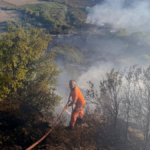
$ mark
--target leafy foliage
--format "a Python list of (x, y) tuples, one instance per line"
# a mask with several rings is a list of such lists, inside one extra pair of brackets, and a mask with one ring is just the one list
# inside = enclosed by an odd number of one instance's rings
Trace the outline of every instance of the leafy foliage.
[[(8, 94), (10, 90), (16, 91), (18, 87), (19, 88), (23, 88), (22, 80), (25, 79), (26, 75), (28, 71), (28, 67), (27, 67), (30, 62), (35, 60), (39, 58), (42, 54), (43, 53), (41, 53), (44, 48), (46, 48), (46, 43), (40, 38), (37, 36), (41, 33), (34, 30), (32, 30), (30, 35), (24, 32), (24, 30), (20, 29), (15, 32), (11, 30), (9, 30), (7, 34), (3, 35), (0, 42), (1, 62), (0, 61), (1, 67), (0, 65), (1, 79), (1, 97), (2, 97), (6, 94)], [(39, 40), (35, 40), (37, 37), (38, 39)], [(48, 38), (44, 40), (49, 40)]]
[(47, 106), (48, 107), (53, 106), (57, 103), (60, 98), (54, 93), (54, 87), (52, 87), (56, 85), (56, 80), (61, 70), (57, 68), (57, 64), (53, 62), (54, 55), (53, 53), (47, 54), (43, 54), (47, 48), (48, 43), (50, 40), (50, 36), (45, 34), (42, 30), (32, 29), (29, 31), (25, 31), (23, 28), (17, 29), (10, 28), (8, 32), (1, 37), (0, 42), (0, 58), (1, 56), (0, 63), (0, 98), (3, 99), (7, 96), (8, 100), (11, 95), (11, 98), (15, 96), (40, 110)]
[(57, 24), (64, 24), (65, 16), (67, 11), (67, 7), (65, 5), (59, 4), (52, 2), (50, 3), (36, 4), (28, 5), (24, 5), (23, 7), (26, 14), (27, 15), (31, 17), (32, 17), (36, 18), (44, 23), (49, 23), (47, 24), (52, 25), (54, 22), (57, 26)]
[[(84, 23), (86, 19), (86, 12), (84, 8), (77, 7), (73, 7), (69, 5), (65, 5), (67, 4), (65, 2), (51, 1), (49, 2), (47, 2), (39, 4), (31, 4), (23, 5), (19, 7), (12, 8), (12, 9), (16, 9), (21, 11), (24, 13), (23, 17), (19, 20), (15, 20), (12, 24), (18, 27), (18, 26), (22, 26), (26, 28), (30, 28), (30, 26), (32, 26), (40, 28), (44, 28), (49, 32), (52, 34), (66, 34), (70, 31), (74, 31), (78, 28), (76, 27), (80, 27), (84, 26)], [(11, 9), (9, 8), (4, 8), (7, 9)]]
[(55, 53), (57, 57), (62, 58), (62, 60), (64, 60), (66, 62), (76, 63), (80, 64), (84, 62), (85, 59), (83, 54), (75, 47), (73, 46), (64, 45), (60, 45), (55, 47), (51, 50), (51, 51)]

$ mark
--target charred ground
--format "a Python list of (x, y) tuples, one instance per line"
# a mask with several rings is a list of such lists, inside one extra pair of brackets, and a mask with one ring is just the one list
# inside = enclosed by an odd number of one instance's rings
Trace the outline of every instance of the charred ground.
[[(118, 123), (120, 120), (120, 126), (118, 126), (118, 134), (115, 138), (114, 133), (112, 121), (106, 116), (101, 115), (96, 113), (90, 114), (86, 112), (83, 124), (81, 125), (76, 124), (75, 129), (71, 131), (65, 130), (65, 126), (63, 125), (64, 121), (63, 119), (51, 134), (47, 138), (34, 148), (36, 150), (66, 150), (83, 150), (81, 149), (88, 150), (141, 150), (143, 142), (143, 137), (140, 129), (137, 125), (133, 124), (129, 124), (130, 128), (128, 135), (130, 140), (125, 144), (125, 134), (124, 130), (126, 123), (122, 120), (118, 119)], [(0, 141), (0, 149), (5, 150), (22, 150), (26, 148), (41, 138), (50, 128), (50, 124), (45, 121), (44, 117), (33, 108), (26, 105), (20, 104), (14, 104), (10, 105), (6, 103), (1, 103), (0, 114), (1, 114), (0, 121), (0, 134), (1, 132)], [(5, 105), (10, 106), (4, 110)]]

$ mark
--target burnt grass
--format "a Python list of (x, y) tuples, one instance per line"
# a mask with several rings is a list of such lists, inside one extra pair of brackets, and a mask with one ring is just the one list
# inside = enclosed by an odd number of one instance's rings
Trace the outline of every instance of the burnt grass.
[[(34, 150), (140, 150), (142, 146), (143, 142), (141, 138), (137, 136), (130, 130), (128, 134), (129, 139), (125, 145), (125, 123), (123, 120), (121, 128), (119, 128), (119, 132), (117, 136), (114, 136), (114, 128), (111, 120), (106, 116), (98, 114), (85, 114), (84, 121), (82, 125), (76, 124), (75, 129), (70, 131), (66, 130), (64, 125), (60, 124), (49, 134), (47, 138), (43, 140), (40, 144), (35, 147)], [(23, 104), (5, 105), (1, 104), (0, 111), (0, 150), (24, 150), (42, 137), (46, 132), (50, 130), (50, 127), (48, 123), (44, 118), (41, 113), (30, 107)], [(131, 128), (134, 130), (134, 124)], [(135, 129), (138, 130), (140, 133), (140, 129)], [(10, 107), (6, 108), (6, 105)]]
[(130, 136), (130, 140), (128, 140), (125, 145), (125, 134), (124, 130), (125, 130), (123, 126), (121, 127), (120, 132), (117, 136), (114, 136), (114, 131), (112, 122), (108, 120), (109, 119), (105, 116), (97, 114), (86, 114), (84, 117), (84, 121), (82, 125), (76, 125), (74, 130), (68, 131), (64, 129), (64, 126), (60, 126), (54, 131), (39, 145), (34, 149), (37, 150), (35, 149), (44, 150), (72, 150), (140, 150), (142, 147), (142, 140), (138, 137), (136, 137), (134, 133), (129, 132), (128, 136)]

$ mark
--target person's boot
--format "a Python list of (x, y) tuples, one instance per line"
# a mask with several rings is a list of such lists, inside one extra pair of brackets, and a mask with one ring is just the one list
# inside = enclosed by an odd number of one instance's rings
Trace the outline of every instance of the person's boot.
[(70, 130), (73, 130), (74, 128), (74, 126), (70, 126)]
[(69, 126), (65, 128), (65, 129), (69, 131), (69, 130), (73, 130), (74, 128), (74, 126), (69, 125)]
[(79, 118), (78, 119), (78, 124), (82, 124), (83, 123), (83, 119)]

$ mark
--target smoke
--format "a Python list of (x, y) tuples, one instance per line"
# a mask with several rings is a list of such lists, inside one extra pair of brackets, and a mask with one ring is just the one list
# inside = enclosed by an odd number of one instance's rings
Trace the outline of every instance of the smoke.
[[(63, 62), (61, 61), (58, 62), (58, 67), (62, 69), (62, 72), (61, 72), (59, 77), (58, 78), (57, 82), (59, 86), (56, 87), (56, 94), (57, 94), (62, 97), (60, 104), (61, 105), (58, 105), (55, 109), (55, 114), (61, 114), (62, 111), (66, 104), (67, 104), (69, 95), (70, 93), (69, 85), (69, 81), (72, 79), (66, 70), (63, 65)], [(68, 124), (70, 120), (71, 116), (70, 117), (72, 109), (72, 108), (69, 107), (65, 112), (64, 115), (66, 119), (67, 122), (66, 123)]]
[[(83, 65), (78, 65), (74, 64), (73, 68), (77, 67), (84, 68), (84, 72), (82, 69), (81, 75), (77, 77), (76, 81), (77, 85), (80, 89), (82, 92), (84, 96), (87, 89), (89, 88), (88, 81), (93, 81), (91, 82), (95, 83), (95, 87), (99, 87), (99, 81), (104, 77), (106, 73), (111, 71), (111, 69), (119, 70), (123, 70), (127, 67), (137, 64), (141, 66), (147, 67), (149, 65), (150, 61), (150, 54), (149, 50), (150, 46), (146, 44), (141, 40), (140, 41), (141, 44), (139, 45), (136, 43), (140, 40), (137, 37), (135, 41), (135, 39), (128, 36), (125, 38), (119, 38), (121, 37), (113, 38), (108, 36), (107, 38), (103, 38), (103, 36), (100, 38), (94, 35), (90, 35), (88, 38), (84, 38), (80, 35), (73, 35), (68, 37), (66, 36), (60, 36), (62, 37), (57, 40), (61, 43), (78, 47), (79, 50), (84, 50), (83, 53), (84, 55), (88, 60), (87, 64), (82, 66)], [(64, 62), (63, 61), (59, 61), (59, 66), (63, 71), (60, 75), (58, 79), (58, 82), (59, 86), (57, 87), (57, 91), (59, 95), (63, 98), (62, 100), (63, 104), (56, 108), (56, 113), (60, 114), (64, 106), (67, 102), (69, 95), (70, 91), (68, 83), (69, 83), (69, 80), (74, 79), (68, 73), (64, 66)], [(70, 117), (69, 113), (72, 111), (71, 108), (68, 108), (68, 113), (66, 112), (67, 123), (69, 122), (70, 118)]]
[(88, 14), (86, 22), (91, 24), (95, 24), (99, 26), (103, 26), (103, 25), (107, 24), (111, 25), (114, 29), (126, 28), (129, 32), (142, 31), (148, 31), (150, 28), (150, 7), (149, 2), (148, 0), (140, 1), (131, 1), (127, 6), (127, 1), (123, 0), (104, 0), (106, 1), (101, 4), (97, 4), (96, 6), (90, 8), (89, 6), (87, 9)]
[[(82, 92), (84, 96), (86, 91), (89, 87), (88, 82), (92, 81), (98, 89), (99, 85), (99, 81), (104, 78), (106, 73), (111, 71), (111, 69), (120, 70), (122, 71), (126, 68), (136, 64), (143, 67), (147, 67), (150, 63), (150, 45), (142, 39), (135, 36), (130, 35), (122, 37), (111, 36), (113, 34), (107, 32), (105, 26), (107, 24), (111, 25), (115, 30), (122, 28), (126, 28), (129, 32), (142, 31), (146, 31), (150, 28), (150, 24), (149, 22), (150, 18), (150, 14), (149, 3), (147, 0), (141, 1), (137, 1), (133, 0), (129, 4), (128, 1), (120, 0), (106, 0), (106, 1), (91, 8), (87, 8), (88, 14), (87, 19), (87, 23), (97, 24), (99, 26), (104, 26), (100, 29), (106, 34), (97, 33), (94, 32), (90, 34), (85, 33), (85, 34), (81, 33), (74, 35), (64, 36), (62, 35), (57, 38), (56, 37), (54, 42), (58, 42), (64, 44), (77, 47), (83, 54), (87, 58), (87, 63), (83, 65), (75, 64), (71, 67), (74, 68), (79, 67), (80, 72), (80, 76), (77, 77), (76, 82), (77, 85)], [(61, 104), (54, 110), (59, 114), (60, 114), (68, 100), (69, 95), (70, 91), (68, 83), (69, 83), (69, 80), (74, 79), (68, 73), (63, 64), (64, 64), (63, 60), (60, 62), (59, 60), (59, 66), (64, 71), (60, 75), (58, 79), (58, 83), (57, 92), (62, 98)], [(65, 114), (67, 120), (68, 124), (70, 119), (70, 114), (73, 109), (69, 108), (68, 109)]]

